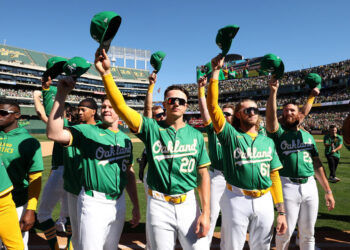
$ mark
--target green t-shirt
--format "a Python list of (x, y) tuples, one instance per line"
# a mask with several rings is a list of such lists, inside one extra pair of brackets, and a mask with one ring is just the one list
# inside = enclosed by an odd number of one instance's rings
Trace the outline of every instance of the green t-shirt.
[(0, 130), (0, 156), (7, 170), (7, 172), (14, 186), (14, 190), (12, 192), (14, 201), (17, 207), (24, 205), (28, 199), (28, 188), (29, 182), (28, 177), (28, 173), (44, 171), (41, 147), (37, 139), (32, 137), (25, 128), (17, 128), (6, 133)]
[(13, 187), (12, 183), (9, 177), (8, 176), (6, 169), (0, 157), (0, 196), (1, 196), (11, 191)]
[(206, 132), (208, 136), (208, 137), (209, 157), (211, 162), (211, 166), (215, 169), (221, 171), (223, 171), (223, 161), (222, 150), (221, 145), (218, 139), (216, 134), (212, 123), (211, 123), (205, 127)]
[(259, 133), (254, 141), (248, 134), (236, 129), (226, 121), (223, 130), (217, 135), (222, 147), (224, 163), (224, 175), (227, 182), (232, 185), (247, 190), (260, 190), (265, 189), (271, 186), (272, 182), (270, 178), (270, 172), (280, 169), (282, 165), (277, 155), (274, 142), (269, 138)]
[(336, 148), (342, 144), (343, 144), (343, 140), (342, 136), (338, 135), (337, 135), (334, 137), (333, 137), (328, 134), (324, 136), (324, 144), (329, 144), (331, 146), (327, 146), (325, 145), (325, 153), (326, 155), (330, 155), (335, 157), (340, 158), (340, 150), (337, 151), (333, 153), (331, 151)]
[(72, 134), (72, 146), (76, 147), (79, 149), (81, 157), (83, 172), (83, 185), (86, 190), (95, 190), (113, 196), (120, 196), (122, 193), (127, 183), (127, 167), (133, 163), (132, 144), (130, 138), (121, 131), (115, 132), (108, 129), (104, 129), (102, 125), (95, 125), (81, 124), (70, 127), (70, 130)]
[[(50, 86), (50, 88), (46, 90), (42, 90), (43, 102), (45, 110), (46, 115), (49, 116), (51, 112), (54, 102), (57, 91), (57, 87), (54, 86)], [(54, 144), (52, 154), (52, 158), (51, 163), (53, 171), (54, 170), (63, 165), (63, 156), (62, 158), (63, 152), (63, 147), (60, 143), (54, 142)]]
[(146, 147), (148, 161), (149, 167), (147, 175), (147, 185), (153, 190), (166, 194), (172, 195), (185, 193), (197, 187), (197, 169), (203, 167), (210, 165), (210, 160), (206, 150), (203, 136), (199, 131), (186, 124), (185, 126), (176, 131), (174, 128), (168, 125), (163, 121), (158, 123), (153, 119), (143, 117), (140, 131), (137, 135), (144, 143)]
[(313, 161), (312, 157), (318, 156), (318, 152), (315, 141), (311, 134), (303, 130), (294, 131), (282, 128), (280, 124), (278, 130), (274, 133), (268, 133), (269, 137), (271, 137), (275, 142), (278, 155), (283, 165), (283, 169), (280, 171), (280, 175), (285, 177), (296, 178), (300, 178), (312, 176), (314, 175)]

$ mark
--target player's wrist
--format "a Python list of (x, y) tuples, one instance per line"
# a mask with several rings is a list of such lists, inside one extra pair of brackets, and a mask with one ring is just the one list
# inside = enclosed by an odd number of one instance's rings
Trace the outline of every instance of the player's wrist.
[(286, 214), (286, 212), (284, 211), (279, 211), (277, 212), (278, 216), (285, 216)]
[(332, 194), (332, 190), (326, 190), (325, 193), (328, 194)]

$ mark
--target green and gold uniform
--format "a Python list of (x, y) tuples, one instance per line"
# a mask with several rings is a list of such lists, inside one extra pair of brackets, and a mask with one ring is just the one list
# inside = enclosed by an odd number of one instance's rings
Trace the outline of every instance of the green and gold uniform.
[(147, 176), (147, 183), (150, 189), (166, 194), (172, 195), (185, 193), (197, 187), (197, 169), (210, 165), (210, 161), (205, 146), (204, 139), (200, 132), (188, 125), (176, 131), (174, 128), (168, 125), (163, 121), (158, 123), (153, 119), (143, 117), (139, 133), (136, 135), (145, 143), (149, 161), (148, 159), (149, 168)]
[(335, 151), (337, 152), (332, 153), (332, 150), (336, 148), (342, 144), (343, 144), (343, 137), (339, 135), (337, 135), (334, 137), (333, 137), (328, 134), (324, 136), (324, 144), (328, 144), (332, 146), (325, 146), (325, 153), (326, 155), (330, 155), (335, 157), (340, 158), (340, 150)]
[(223, 171), (223, 163), (222, 148), (220, 143), (214, 130), (213, 124), (211, 123), (205, 127), (206, 132), (208, 136), (208, 140), (209, 156), (211, 163), (211, 167), (217, 170), (222, 171)]

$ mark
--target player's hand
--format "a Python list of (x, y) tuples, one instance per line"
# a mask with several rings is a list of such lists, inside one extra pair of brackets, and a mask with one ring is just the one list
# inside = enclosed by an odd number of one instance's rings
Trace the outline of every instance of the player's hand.
[(328, 211), (332, 211), (330, 210), (334, 209), (335, 205), (335, 201), (332, 193), (326, 193), (325, 196), (326, 205), (328, 209)]
[(277, 235), (281, 235), (285, 234), (288, 226), (287, 225), (286, 216), (284, 215), (278, 215), (277, 218), (276, 229)]
[(205, 87), (205, 86), (207, 83), (207, 77), (205, 76), (201, 76), (203, 77), (200, 77), (197, 83), (198, 83), (198, 87), (201, 88), (201, 87)]
[(110, 74), (110, 61), (105, 51), (105, 49), (102, 50), (102, 56), (100, 53), (100, 49), (97, 49), (96, 53), (95, 54), (95, 66), (96, 70), (100, 73), (101, 76), (105, 75)]
[(39, 90), (34, 90), (33, 94), (33, 98), (36, 99), (40, 99), (42, 95), (42, 92)]
[(277, 92), (276, 91), (278, 90), (279, 86), (279, 82), (275, 77), (273, 74), (268, 83), (271, 91)]
[(155, 70), (150, 74), (148, 80), (149, 78), (149, 84), (155, 84), (157, 80), (157, 75)]
[(225, 57), (222, 56), (222, 54), (217, 55), (219, 56), (214, 57), (211, 61), (212, 69), (213, 71), (220, 70), (223, 66)]
[(33, 226), (35, 222), (35, 211), (33, 210), (26, 210), (24, 214), (22, 216), (20, 220), (20, 228), (22, 232), (29, 231)]
[(132, 212), (132, 219), (130, 220), (131, 228), (136, 228), (134, 227), (138, 226), (140, 219), (140, 212), (139, 207), (133, 207)]
[(319, 95), (320, 94), (320, 90), (317, 88), (313, 88), (310, 94), (311, 96), (315, 97)]
[(51, 85), (52, 83), (51, 76), (46, 77), (48, 78), (44, 78), (44, 76), (41, 80), (43, 90), (44, 89), (48, 89)]
[(72, 91), (74, 89), (76, 82), (73, 78), (74, 77), (69, 76), (60, 80), (58, 84), (58, 92), (61, 94), (66, 94), (66, 95)]
[(199, 217), (197, 221), (196, 230), (195, 232), (198, 238), (206, 237), (210, 228), (210, 216), (203, 213), (199, 216)]

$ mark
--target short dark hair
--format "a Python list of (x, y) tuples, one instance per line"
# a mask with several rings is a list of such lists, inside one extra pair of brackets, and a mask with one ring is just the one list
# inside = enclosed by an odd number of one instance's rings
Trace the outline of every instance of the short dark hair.
[(179, 85), (172, 85), (170, 86), (165, 90), (164, 95), (164, 100), (165, 100), (167, 93), (172, 90), (179, 90), (183, 92), (186, 96), (187, 100), (189, 99), (189, 92), (183, 87)]
[(163, 110), (164, 109), (160, 106), (156, 105), (157, 106), (153, 106), (152, 109), (152, 113), (157, 110), (159, 109)]
[(98, 110), (98, 106), (96, 102), (93, 98), (87, 98), (83, 99), (83, 100), (79, 102), (78, 106), (85, 106), (89, 108), (97, 111)]
[(333, 129), (337, 127), (335, 125), (331, 125), (330, 124), (329, 129)]
[(235, 111), (235, 106), (232, 104), (224, 104), (222, 108), (222, 109), (227, 108), (229, 108), (233, 110), (231, 111)]
[(0, 104), (6, 105), (5, 104), (16, 107), (17, 108), (19, 113), (21, 112), (21, 109), (19, 105), (16, 100), (4, 98), (1, 98), (0, 100)]

